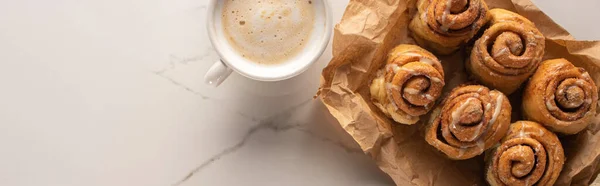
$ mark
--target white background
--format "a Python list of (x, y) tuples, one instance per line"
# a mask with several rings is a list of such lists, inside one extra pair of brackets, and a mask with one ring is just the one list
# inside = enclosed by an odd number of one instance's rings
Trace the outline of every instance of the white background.
[[(275, 83), (256, 82), (234, 74), (218, 88), (211, 88), (202, 83), (203, 74), (218, 57), (208, 41), (205, 28), (206, 0), (0, 0), (0, 185), (13, 186), (164, 186), (173, 185), (194, 186), (231, 185), (387, 185), (393, 184), (352, 142), (339, 128), (320, 102), (312, 99), (317, 89), (321, 70), (331, 58), (331, 49), (306, 72), (294, 79)], [(561, 0), (535, 0), (536, 4), (579, 39), (600, 39), (600, 28), (598, 24), (600, 1), (594, 0), (565, 1)], [(331, 0), (335, 22), (339, 21), (347, 0)]]

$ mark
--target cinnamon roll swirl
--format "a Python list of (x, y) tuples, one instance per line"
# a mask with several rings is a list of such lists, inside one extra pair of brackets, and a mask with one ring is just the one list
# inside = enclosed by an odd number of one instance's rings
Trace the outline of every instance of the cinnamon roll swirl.
[(466, 63), (466, 67), (475, 79), (485, 85), (499, 90), (508, 95), (514, 92), (525, 81), (531, 76), (538, 66), (541, 61), (544, 54), (545, 42), (544, 37), (531, 21), (513, 12), (501, 9), (493, 9), (489, 11), (490, 19), (490, 26), (476, 42)]
[(413, 36), (419, 45), (427, 48), (439, 54), (449, 54), (457, 50), (463, 44), (470, 40), (486, 22), (488, 8), (486, 4), (483, 0), (417, 0), (417, 6), (418, 12), (409, 24), (409, 29), (413, 32)]
[(563, 167), (565, 159), (563, 149), (561, 143), (556, 135), (539, 124), (534, 122), (526, 121), (519, 121), (510, 125), (507, 135), (502, 140), (501, 144), (486, 153), (486, 180), (492, 186), (518, 185), (527, 186), (533, 185), (546, 186), (550, 186), (554, 184), (558, 177)]
[(443, 69), (439, 60), (431, 53), (417, 46), (411, 45), (399, 45), (393, 49), (389, 53), (385, 67), (378, 72), (378, 76), (373, 80), (370, 86), (370, 91), (373, 102), (383, 113), (397, 122), (403, 124), (414, 124), (419, 120), (419, 116), (427, 113), (433, 106), (435, 102), (441, 94), (444, 84), (445, 86)]
[(564, 59), (555, 59), (542, 62), (542, 63), (525, 88), (522, 102), (524, 116), (529, 119), (541, 123), (551, 130), (562, 133), (569, 134), (574, 134), (586, 128), (590, 123), (596, 112), (598, 97), (598, 89), (588, 73), (585, 69), (576, 67), (571, 63)]
[(454, 88), (450, 94), (431, 116), (433, 120), (427, 125), (425, 137), (426, 141), (452, 159), (460, 160), (472, 158), (482, 153), (498, 142), (507, 132), (511, 117), (511, 106), (507, 97), (499, 91), (494, 90), (490, 90), (486, 87), (479, 85), (468, 85)]

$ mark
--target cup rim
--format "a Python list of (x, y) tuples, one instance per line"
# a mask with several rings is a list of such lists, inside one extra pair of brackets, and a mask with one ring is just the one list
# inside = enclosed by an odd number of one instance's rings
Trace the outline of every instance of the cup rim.
[(228, 61), (233, 60), (228, 56), (223, 54), (221, 44), (217, 41), (216, 30), (214, 27), (215, 23), (214, 23), (216, 7), (219, 0), (210, 0), (207, 8), (208, 12), (206, 24), (207, 32), (209, 36), (209, 40), (222, 61), (228, 66), (226, 67), (233, 69), (237, 73), (242, 75), (248, 78), (261, 81), (279, 81), (288, 79), (297, 76), (305, 71), (320, 58), (326, 49), (328, 45), (331, 38), (332, 33), (332, 13), (330, 5), (328, 0), (322, 0), (323, 2), (325, 17), (325, 24), (323, 36), (320, 40), (317, 41), (318, 50), (314, 56), (310, 56), (310, 61), (306, 63), (299, 68), (287, 74), (281, 76), (273, 77), (256, 76), (248, 72), (233, 65)]

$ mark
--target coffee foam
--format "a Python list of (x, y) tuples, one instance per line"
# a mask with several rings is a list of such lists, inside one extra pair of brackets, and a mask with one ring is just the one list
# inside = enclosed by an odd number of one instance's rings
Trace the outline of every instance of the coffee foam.
[(223, 30), (231, 46), (243, 57), (251, 61), (261, 64), (276, 64), (284, 62), (301, 52), (307, 44), (312, 34), (315, 20), (315, 9), (312, 1), (306, 0), (225, 0), (222, 15), (222, 20)]

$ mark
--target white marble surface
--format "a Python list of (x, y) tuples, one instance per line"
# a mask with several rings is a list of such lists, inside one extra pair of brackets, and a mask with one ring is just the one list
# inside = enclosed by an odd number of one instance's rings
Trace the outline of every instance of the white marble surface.
[[(305, 73), (290, 80), (274, 83), (256, 82), (234, 74), (218, 88), (212, 88), (202, 83), (203, 74), (218, 57), (208, 41), (205, 26), (206, 0), (0, 0), (0, 113), (0, 185), (21, 186), (45, 185), (50, 186), (155, 186), (262, 185), (392, 185), (391, 180), (374, 165), (339, 128), (320, 102), (312, 99), (318, 86), (320, 72), (331, 57), (329, 48), (321, 59)], [(598, 1), (590, 0), (567, 3), (561, 0), (536, 0), (540, 7), (580, 39), (600, 39), (600, 26), (593, 24), (600, 15), (594, 8), (600, 6)], [(341, 16), (347, 0), (331, 0), (336, 22)]]

